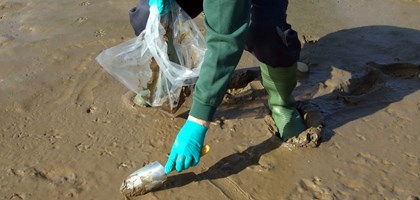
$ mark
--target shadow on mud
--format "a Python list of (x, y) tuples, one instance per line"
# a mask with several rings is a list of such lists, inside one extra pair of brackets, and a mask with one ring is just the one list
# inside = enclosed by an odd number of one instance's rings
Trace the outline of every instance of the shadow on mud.
[[(306, 63), (310, 68), (310, 72), (306, 74), (298, 74), (300, 84), (295, 91), (296, 100), (304, 102), (308, 102), (319, 108), (324, 126), (323, 141), (328, 141), (334, 134), (335, 129), (349, 122), (372, 114), (386, 107), (391, 103), (400, 101), (406, 96), (420, 89), (420, 31), (412, 29), (389, 26), (369, 26), (343, 30), (329, 34), (315, 41), (307, 41), (302, 49), (300, 62)], [(255, 89), (252, 94), (232, 96), (233, 102), (222, 103), (215, 117), (234, 118), (240, 118), (249, 117), (257, 119), (263, 118), (267, 113), (260, 112), (267, 98), (264, 89)], [(244, 87), (244, 82), (248, 83), (254, 80), (260, 79), (258, 67), (238, 70), (233, 74), (234, 79), (230, 84), (230, 88)], [(259, 107), (249, 106), (259, 103)], [(240, 80), (238, 84), (235, 83)]]
[[(400, 101), (406, 96), (420, 89), (420, 31), (411, 29), (388, 26), (369, 26), (343, 30), (329, 34), (316, 41), (304, 44), (300, 60), (310, 66), (310, 73), (299, 78), (300, 85), (296, 90), (296, 98), (301, 101), (308, 101), (318, 106), (322, 112), (325, 131), (322, 140), (327, 141), (334, 136), (334, 129), (354, 120), (370, 115), (386, 107), (391, 103)], [(200, 174), (188, 173), (170, 176), (164, 186), (157, 190), (162, 190), (179, 187), (197, 181), (224, 178), (240, 172), (249, 166), (258, 165), (258, 161), (261, 156), (279, 147), (282, 143), (274, 136), (259, 144), (251, 147), (240, 153), (236, 153), (223, 158), (205, 172)], [(246, 116), (253, 116), (260, 118), (251, 108), (235, 112), (229, 118), (240, 118)], [(241, 109), (241, 105), (250, 104), (254, 99), (248, 101), (236, 102), (235, 109)], [(230, 113), (231, 109), (222, 110), (217, 112), (217, 116)], [(266, 95), (261, 92), (257, 95)]]
[(401, 100), (406, 96), (420, 89), (420, 31), (411, 29), (389, 26), (368, 26), (344, 30), (329, 34), (312, 43), (305, 44), (301, 56), (301, 61), (309, 65), (311, 69), (310, 74), (300, 80), (301, 84), (297, 89), (297, 96), (299, 100), (312, 102), (320, 107), (324, 117), (325, 130), (323, 136), (323, 141), (327, 141), (334, 136), (334, 129), (354, 120), (370, 115), (386, 107), (390, 104)]
[(212, 166), (206, 171), (200, 174), (191, 173), (193, 172), (169, 176), (167, 180), (162, 187), (156, 190), (163, 190), (172, 188), (181, 187), (190, 183), (205, 180), (211, 180), (223, 178), (236, 174), (240, 172), (249, 166), (258, 165), (260, 160), (261, 156), (273, 150), (278, 148), (282, 143), (277, 136), (273, 136), (267, 139), (259, 144), (249, 147), (245, 150), (243, 152), (232, 154), (222, 159)]

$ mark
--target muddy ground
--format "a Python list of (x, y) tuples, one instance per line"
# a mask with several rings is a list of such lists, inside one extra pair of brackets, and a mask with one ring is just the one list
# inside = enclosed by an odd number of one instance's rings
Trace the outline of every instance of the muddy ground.
[[(301, 61), (311, 67), (308, 74), (299, 74), (299, 81), (295, 96), (299, 101), (309, 101), (319, 107), (324, 118), (325, 129), (322, 141), (318, 148), (289, 148), (270, 133), (263, 119), (266, 114), (266, 95), (258, 81), (252, 82), (220, 107), (212, 124), (205, 142), (211, 146), (211, 152), (203, 158), (198, 166), (180, 174), (173, 173), (161, 189), (134, 199), (412, 199), (420, 198), (420, 90), (420, 2), (416, 0), (361, 0), (345, 1), (291, 0), (288, 13), (290, 23), (299, 33), (303, 47)], [(42, 0), (35, 1), (1, 0), (0, 8), (0, 199), (123, 199), (119, 191), (122, 181), (134, 170), (154, 160), (164, 163), (178, 129), (183, 125), (185, 114), (169, 117), (158, 109), (137, 107), (131, 101), (132, 93), (97, 64), (95, 58), (101, 51), (134, 37), (128, 21), (127, 11), (137, 3), (133, 0), (120, 1), (80, 0), (64, 1)], [(257, 67), (257, 61), (245, 52), (237, 69)], [(196, 21), (202, 28), (200, 16)]]

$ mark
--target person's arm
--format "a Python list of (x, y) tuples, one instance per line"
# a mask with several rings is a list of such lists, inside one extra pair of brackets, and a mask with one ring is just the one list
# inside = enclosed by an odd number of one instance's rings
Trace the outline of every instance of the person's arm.
[(190, 112), (189, 118), (179, 132), (174, 142), (167, 162), (165, 168), (166, 173), (170, 173), (174, 167), (179, 172), (189, 168), (189, 167), (197, 165), (200, 160), (200, 154), (208, 127), (209, 122), (213, 119), (215, 111), (220, 104), (226, 91), (227, 84), (238, 63), (244, 49), (247, 30), (249, 25), (250, 1), (248, 0), (235, 1), (229, 0), (204, 0), (204, 22), (206, 30), (206, 40), (207, 48), (193, 95), (193, 103)]
[(220, 104), (226, 91), (228, 82), (236, 67), (242, 54), (244, 49), (249, 22), (250, 2), (246, 0), (237, 1), (227, 0), (204, 0), (204, 23), (206, 30), (206, 40), (207, 48), (202, 66), (201, 67), (199, 78), (196, 84), (193, 96), (193, 103), (191, 108), (190, 115), (202, 120), (211, 121), (217, 108)]

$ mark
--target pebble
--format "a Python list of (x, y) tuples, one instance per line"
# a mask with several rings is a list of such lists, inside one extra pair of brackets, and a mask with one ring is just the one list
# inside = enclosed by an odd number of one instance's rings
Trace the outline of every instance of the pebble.
[(307, 64), (301, 62), (297, 62), (297, 67), (298, 71), (305, 73), (309, 71), (309, 69), (308, 65), (305, 65)]

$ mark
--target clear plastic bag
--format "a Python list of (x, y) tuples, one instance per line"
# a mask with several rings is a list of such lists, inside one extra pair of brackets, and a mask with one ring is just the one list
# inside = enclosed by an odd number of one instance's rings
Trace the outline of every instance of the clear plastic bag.
[(96, 59), (100, 65), (132, 91), (140, 95), (150, 105), (154, 107), (164, 107), (172, 113), (178, 104), (182, 87), (194, 85), (197, 80), (206, 49), (204, 37), (194, 22), (179, 6), (176, 2), (173, 2), (171, 9), (167, 14), (160, 16), (156, 6), (150, 6), (150, 13), (145, 30), (137, 37), (105, 50), (98, 55)]

